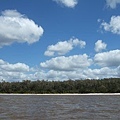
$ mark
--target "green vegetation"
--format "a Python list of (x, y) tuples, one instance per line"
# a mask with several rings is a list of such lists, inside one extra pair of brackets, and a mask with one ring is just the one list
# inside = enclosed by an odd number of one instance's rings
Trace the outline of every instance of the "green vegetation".
[(6, 82), (4, 81), (0, 82), (0, 93), (43, 93), (41, 94), (48, 93), (120, 93), (120, 78), (108, 78), (110, 79), (94, 80), (78, 80), (58, 81), (47, 81), (41, 80), (43, 81), (38, 80), (36, 81), (24, 80), (21, 82)]

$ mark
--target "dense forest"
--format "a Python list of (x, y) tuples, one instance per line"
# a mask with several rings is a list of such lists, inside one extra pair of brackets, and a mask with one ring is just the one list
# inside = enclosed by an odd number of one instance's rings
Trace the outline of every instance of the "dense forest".
[(93, 80), (77, 80), (59, 81), (52, 81), (38, 80), (36, 81), (24, 80), (21, 82), (6, 82), (4, 81), (0, 82), (0, 93), (43, 93), (41, 94), (48, 93), (120, 93), (120, 78), (108, 78), (110, 79)]

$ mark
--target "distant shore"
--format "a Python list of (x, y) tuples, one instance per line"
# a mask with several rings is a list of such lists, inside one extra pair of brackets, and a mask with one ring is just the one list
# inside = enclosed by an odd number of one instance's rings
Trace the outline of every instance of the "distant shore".
[(44, 95), (42, 94), (49, 95), (102, 95), (114, 95), (116, 93), (120, 93), (120, 78), (107, 78), (109, 79), (105, 79), (95, 80), (97, 79), (89, 80), (90, 79), (82, 80), (70, 80), (72, 79), (65, 81), (54, 81), (38, 80), (36, 81), (24, 80), (21, 82), (8, 82), (4, 81), (0, 82), (0, 93), (4, 94), (11, 93), (11, 95), (14, 94), (22, 94), (29, 95), (27, 94), (34, 95)]
[(0, 95), (42, 95), (40, 96), (44, 95), (48, 96), (46, 95), (59, 95), (57, 96), (62, 95), (62, 96), (67, 95), (71, 95), (69, 96), (74, 95), (79, 95), (77, 96), (81, 95), (79, 96), (86, 95), (120, 95), (120, 93), (91, 93), (81, 94), (74, 93), (70, 94), (72, 93), (68, 94), (70, 93), (61, 94), (63, 93), (59, 94), (61, 93), (57, 94), (31, 94), (27, 93), (29, 94), (24, 93), (26, 94), (22, 93), (24, 94), (12, 93), (7, 94), (9, 93), (0, 93)]

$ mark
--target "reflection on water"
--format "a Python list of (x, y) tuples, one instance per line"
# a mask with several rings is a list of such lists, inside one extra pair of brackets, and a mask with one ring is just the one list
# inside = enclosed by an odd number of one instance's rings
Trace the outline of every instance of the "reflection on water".
[(78, 96), (74, 95), (68, 96), (67, 95), (63, 96), (59, 95), (61, 96), (50, 95), (52, 96), (46, 95), (47, 96), (41, 95), (18, 95), (0, 95), (0, 120), (74, 120), (72, 119), (77, 120), (120, 120), (120, 96), (115, 95), (111, 96), (107, 95), (107, 96), (96, 95), (92, 96)]

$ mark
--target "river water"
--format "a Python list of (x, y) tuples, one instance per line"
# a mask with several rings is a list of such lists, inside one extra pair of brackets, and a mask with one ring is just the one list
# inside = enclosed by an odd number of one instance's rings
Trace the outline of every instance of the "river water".
[(0, 120), (120, 120), (120, 96), (118, 95), (71, 95), (0, 95)]

